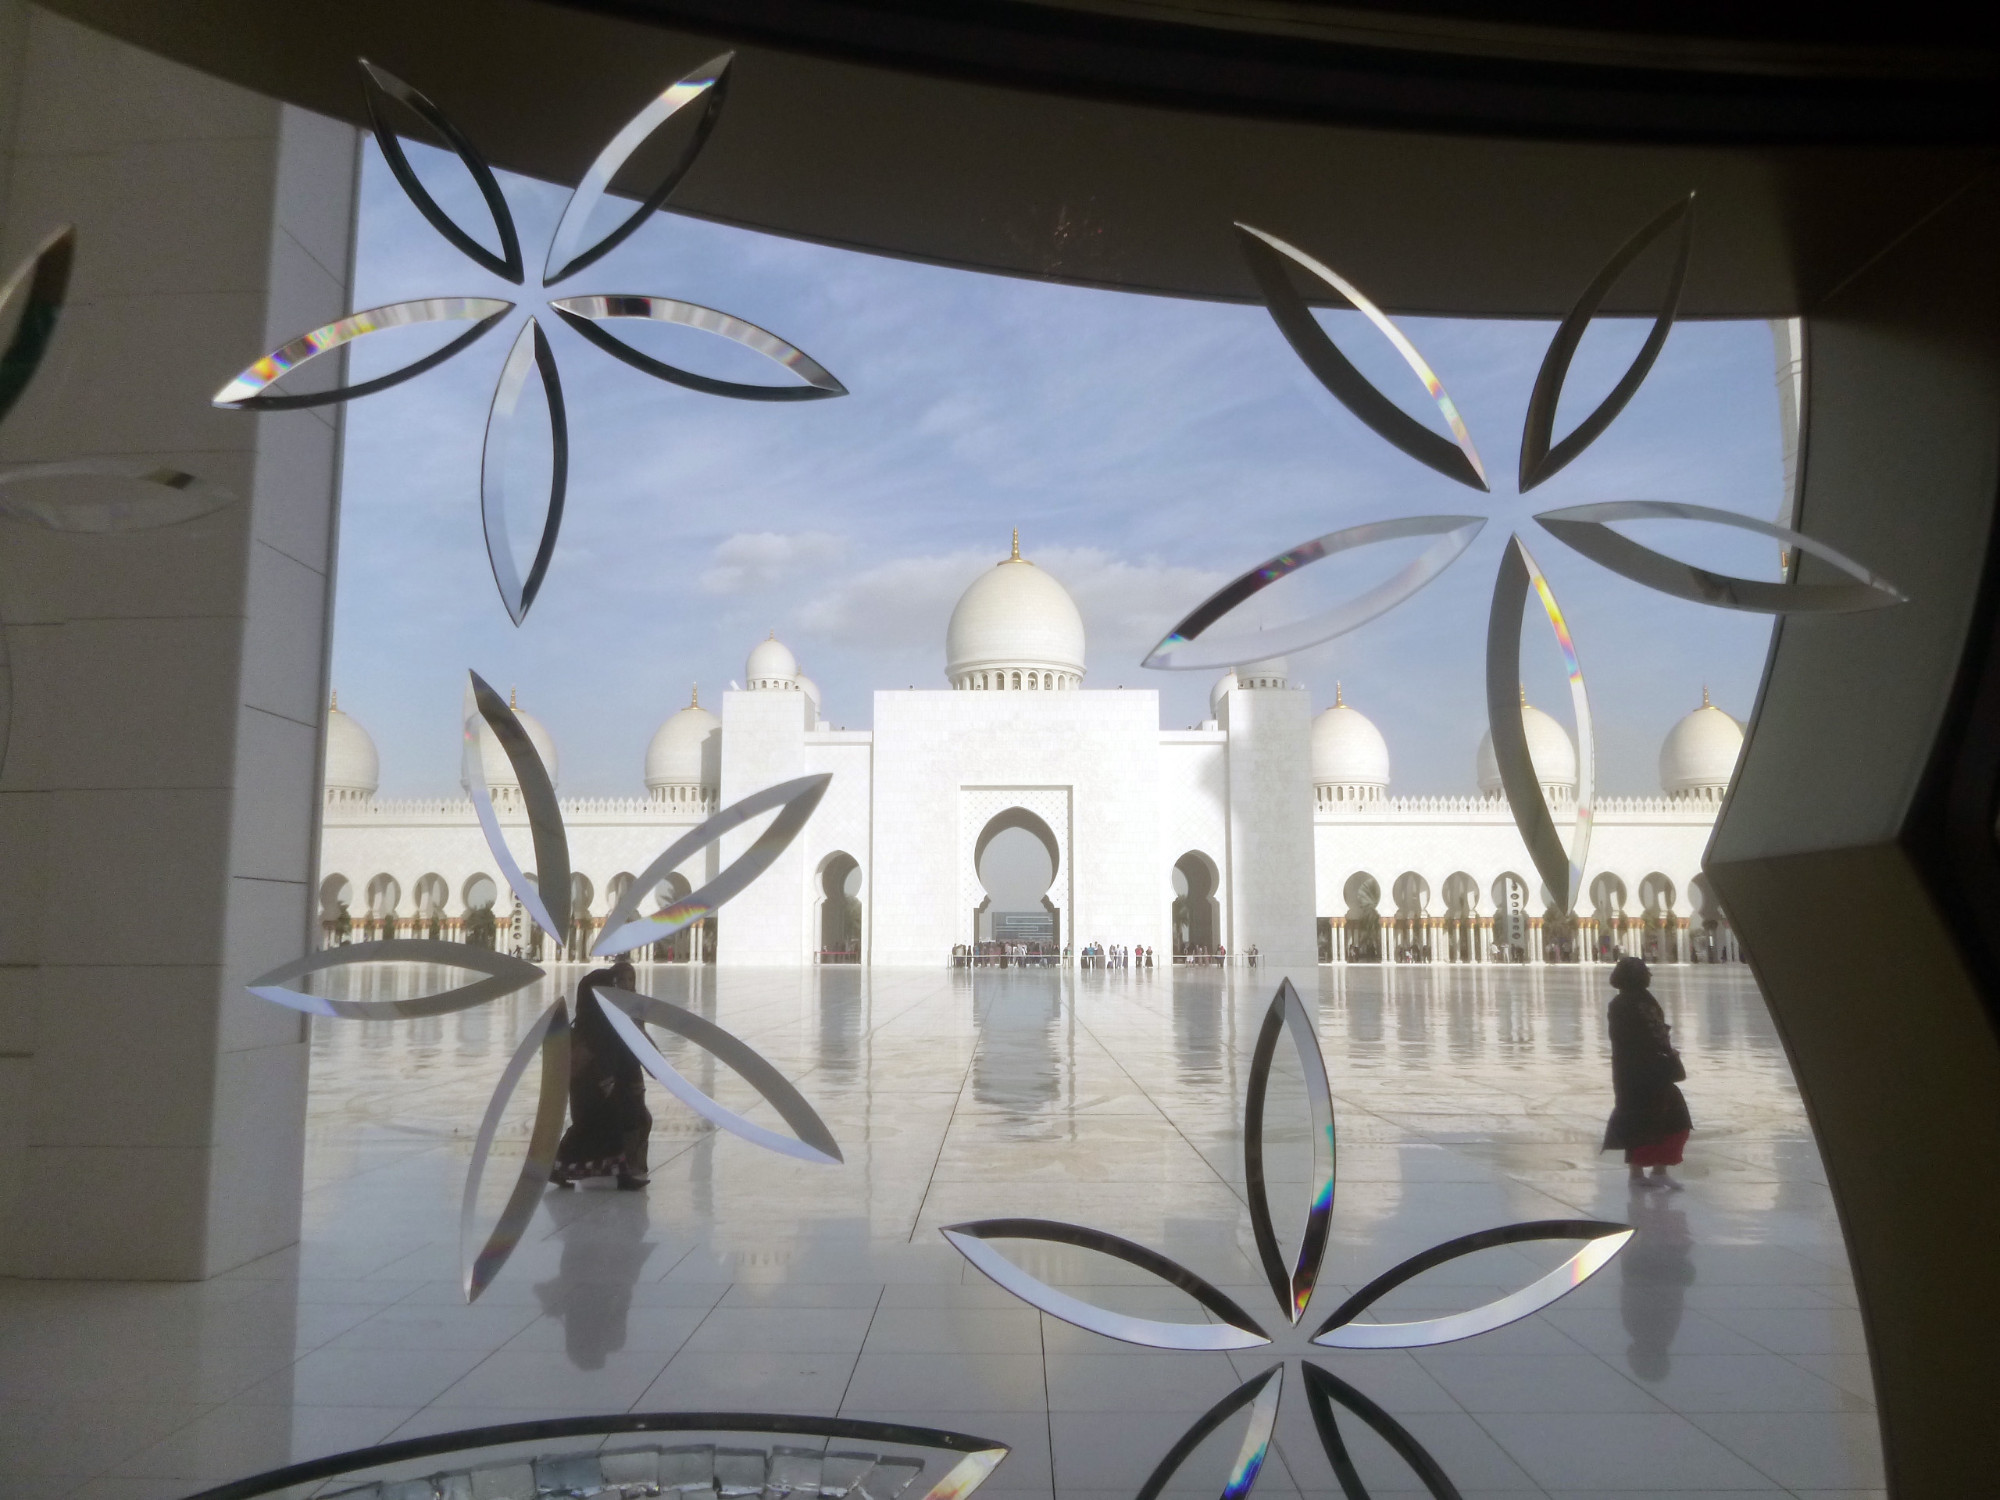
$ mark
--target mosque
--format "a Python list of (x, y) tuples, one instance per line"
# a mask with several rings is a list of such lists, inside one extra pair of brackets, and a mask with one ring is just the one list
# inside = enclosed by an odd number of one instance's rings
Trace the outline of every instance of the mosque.
[[(1477, 747), (1475, 796), (1394, 797), (1384, 735), (1341, 695), (1317, 717), (1279, 659), (1237, 668), (1214, 685), (1210, 718), (1197, 729), (1162, 730), (1157, 692), (1088, 689), (1082, 617), (1062, 584), (1014, 553), (978, 577), (956, 603), (945, 636), (946, 688), (876, 691), (870, 731), (830, 728), (817, 687), (776, 637), (757, 643), (717, 714), (696, 700), (664, 721), (645, 752), (643, 798), (563, 800), (578, 926), (568, 955), (548, 954), (496, 872), (467, 797), (378, 800), (378, 753), (364, 728), (335, 705), (328, 721), (319, 901), (325, 942), (431, 935), (489, 942), (542, 959), (583, 958), (596, 928), (663, 847), (722, 807), (779, 781), (826, 771), (833, 777), (815, 816), (772, 868), (710, 920), (649, 952), (653, 960), (792, 966), (829, 962), (932, 966), (992, 939), (1027, 939), (1069, 954), (1092, 942), (1146, 947), (1161, 955), (1256, 954), (1266, 963), (1594, 962), (1632, 951), (1658, 962), (1735, 961), (1738, 950), (1699, 865), (1743, 742), (1738, 722), (1705, 701), (1673, 727), (1660, 751), (1660, 795), (1597, 799), (1584, 898), (1568, 918), (1550, 910), (1504, 800), (1490, 742)], [(1053, 876), (1038, 910), (995, 912), (979, 871), (988, 843), (1015, 828), (1041, 843)], [(1522, 699), (1532, 760), (1566, 837), (1574, 820), (1578, 758), (1567, 731)], [(482, 723), (483, 772), (518, 849), (529, 845), (511, 765)], [(661, 905), (698, 887), (749, 844), (755, 823), (698, 854), (653, 894)], [(537, 718), (519, 714), (560, 786), (557, 746)]]

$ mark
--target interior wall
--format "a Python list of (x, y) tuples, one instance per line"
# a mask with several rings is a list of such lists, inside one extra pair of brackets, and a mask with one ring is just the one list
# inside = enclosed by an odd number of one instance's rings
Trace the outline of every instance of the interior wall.
[[(1996, 484), (2000, 482), (2000, 303), (1991, 280), (1991, 244), (2000, 227), (2000, 177), (1986, 173), (1807, 315), (1808, 428), (1799, 525), (1906, 589), (1911, 601), (1888, 611), (1782, 620), (1734, 790), (1712, 842), (1707, 865), (1760, 979), (1791, 1056), (1843, 1218), (1873, 1362), (1892, 1495), (1957, 1498), (1990, 1486), (1990, 1394), (2000, 1383), (2000, 1289), (1990, 1271), (2000, 1232), (2000, 1041), (1966, 951), (1908, 849), (1907, 833), (1927, 770), (1949, 725), (1983, 591), (2000, 587), (1993, 568)], [(1896, 942), (1848, 942), (1858, 922)], [(1991, 787), (1981, 817), (1991, 838)]]
[(62, 222), (76, 226), (77, 258), (53, 345), (26, 396), (0, 426), (0, 462), (145, 460), (192, 473), (235, 497), (211, 515), (162, 529), (90, 534), (0, 521), (0, 605), (14, 670), (13, 730), (0, 790), (0, 1121), (0, 1270), (28, 1276), (203, 1277), (294, 1241), (298, 1223), (306, 1067), (302, 1019), (244, 995), (245, 980), (303, 951), (311, 910), (339, 450), (337, 417), (325, 411), (256, 416), (213, 409), (209, 399), (237, 371), (281, 342), (346, 311), (357, 149), (354, 129), (217, 81), (30, 7), (7, 14), (18, 90), (8, 154), (0, 262), (10, 269)]

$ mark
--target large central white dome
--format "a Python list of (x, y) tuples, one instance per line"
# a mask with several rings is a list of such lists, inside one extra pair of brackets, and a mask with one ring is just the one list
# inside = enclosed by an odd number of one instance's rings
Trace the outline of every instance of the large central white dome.
[(1066, 590), (1046, 572), (1019, 556), (1017, 532), (1013, 555), (979, 576), (959, 599), (949, 622), (946, 641), (947, 673), (954, 687), (973, 690), (1068, 689), (1079, 687), (1085, 670), (1085, 634), (1080, 614)]

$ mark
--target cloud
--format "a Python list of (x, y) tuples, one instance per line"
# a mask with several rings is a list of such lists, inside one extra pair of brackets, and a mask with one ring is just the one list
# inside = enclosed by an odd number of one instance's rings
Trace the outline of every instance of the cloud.
[(1103, 669), (1128, 660), (1135, 664), (1179, 618), (1226, 582), (1231, 574), (1222, 570), (1166, 563), (1154, 558), (1134, 560), (1098, 547), (1053, 548), (1035, 559), (1067, 587), (1083, 615), (1091, 656)]
[(871, 650), (942, 645), (945, 625), (958, 598), (976, 575), (995, 561), (991, 554), (967, 549), (940, 555), (916, 555), (893, 558), (839, 579), (804, 600), (793, 612), (793, 620), (807, 636), (829, 644)]
[(733, 534), (719, 542), (713, 552), (713, 565), (700, 576), (699, 587), (709, 595), (734, 595), (766, 590), (810, 570), (837, 563), (846, 551), (846, 540), (832, 533), (813, 531), (786, 534), (768, 531)]

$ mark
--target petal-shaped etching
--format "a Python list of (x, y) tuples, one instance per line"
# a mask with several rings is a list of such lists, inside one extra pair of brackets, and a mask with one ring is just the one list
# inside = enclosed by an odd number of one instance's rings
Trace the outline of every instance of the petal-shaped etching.
[(1252, 1408), (1244, 1436), (1221, 1493), (1221, 1500), (1240, 1500), (1251, 1491), (1268, 1455), (1284, 1385), (1282, 1363), (1244, 1382), (1197, 1420), (1161, 1460), (1138, 1493), (1136, 1500), (1156, 1500), (1196, 1449), (1234, 1413), (1247, 1405)]
[[(539, 754), (513, 710), (476, 672), (468, 673), (472, 710), (465, 720), (465, 774), (474, 809), (489, 846), (509, 885), (531, 916), (559, 946), (566, 941), (570, 919), (571, 868), (566, 833), (553, 785)], [(486, 781), (477, 721), (482, 719), (496, 737), (515, 772), (529, 826), (537, 864), (537, 880), (529, 882), (503, 840)]]
[(1369, 1500), (1369, 1493), (1341, 1436), (1334, 1405), (1345, 1406), (1368, 1425), (1408, 1464), (1435, 1500), (1464, 1500), (1460, 1492), (1426, 1449), (1385, 1410), (1353, 1386), (1307, 1360), (1301, 1363), (1308, 1403), (1319, 1438), (1347, 1500)]
[[(512, 1254), (529, 1222), (552, 1173), (566, 1111), (570, 1065), (570, 1024), (564, 1003), (559, 997), (535, 1023), (513, 1055), (497, 1083), (476, 1138), (461, 1204), (460, 1249), (464, 1290), (468, 1303), (476, 1300)], [(526, 1156), (507, 1203), (478, 1253), (467, 1259), (481, 1180), (502, 1116), (528, 1063), (538, 1052), (542, 1061), (538, 1101)]]
[[(1264, 231), (1238, 221), (1239, 244), (1265, 297), (1270, 315), (1307, 368), (1355, 416), (1391, 444), (1447, 477), (1482, 491), (1490, 489), (1483, 466), (1463, 420), (1438, 377), (1400, 329), (1355, 286), (1316, 258)], [(1386, 337), (1427, 389), (1454, 434), (1455, 441), (1443, 438), (1408, 415), (1381, 393), (1337, 348), (1293, 285), (1286, 267), (1287, 259), (1313, 275), (1362, 314)]]
[[(469, 944), (431, 939), (395, 939), (349, 944), (322, 950), (258, 975), (246, 988), (251, 995), (304, 1013), (357, 1020), (408, 1019), (435, 1016), (468, 1009), (523, 988), (544, 976), (544, 970), (518, 957)], [(403, 1000), (355, 1001), (324, 998), (287, 987), (287, 982), (312, 973), (378, 963), (417, 963), (467, 970), (487, 977), (434, 994)]]
[[(1156, 1251), (1106, 1232), (1046, 1219), (1006, 1218), (961, 1223), (940, 1230), (944, 1237), (981, 1272), (1017, 1297), (1066, 1322), (1126, 1342), (1164, 1349), (1189, 1350), (1241, 1349), (1268, 1344), (1271, 1339), (1239, 1305), (1201, 1277)], [(1140, 1318), (1087, 1303), (1036, 1279), (987, 1243), (991, 1239), (1027, 1239), (1074, 1246), (1123, 1260), (1182, 1290), (1223, 1321), (1219, 1323), (1188, 1323)]]
[[(1491, 743), (1512, 816), (1532, 859), (1559, 912), (1569, 913), (1580, 895), (1591, 832), (1594, 791), (1594, 734), (1587, 694), (1574, 641), (1546, 579), (1516, 533), (1509, 541), (1496, 578), (1487, 634), (1486, 687)], [(1530, 756), (1518, 698), (1520, 675), (1520, 629), (1531, 583), (1541, 603), (1565, 661), (1577, 728), (1578, 777), (1574, 828), (1570, 849), (1565, 851)]]
[(0, 420), (13, 408), (37, 371), (52, 340), (64, 302), (75, 253), (76, 237), (73, 226), (64, 225), (49, 235), (0, 288), (0, 328), (14, 328), (4, 350), (0, 352)]
[[(1552, 1220), (1521, 1223), (1478, 1232), (1436, 1246), (1400, 1263), (1348, 1298), (1312, 1338), (1317, 1346), (1356, 1349), (1411, 1348), (1454, 1342), (1497, 1329), (1549, 1306), (1608, 1264), (1627, 1244), (1635, 1232), (1630, 1226), (1597, 1220)], [(1391, 1290), (1430, 1269), (1481, 1250), (1527, 1241), (1583, 1239), (1586, 1245), (1560, 1266), (1522, 1289), (1487, 1304), (1439, 1318), (1399, 1323), (1363, 1323), (1353, 1321)]]
[[(779, 1070), (735, 1035), (695, 1013), (656, 998), (612, 987), (601, 987), (596, 991), (612, 1026), (641, 1065), (677, 1098), (720, 1128), (774, 1152), (817, 1163), (841, 1164), (845, 1157), (821, 1117)], [(692, 1083), (661, 1054), (642, 1029), (641, 1022), (657, 1025), (684, 1037), (718, 1058), (751, 1085), (796, 1133), (790, 1137), (757, 1124), (727, 1108)]]
[[(524, 264), (514, 220), (494, 175), (482, 155), (428, 97), (364, 57), (360, 61), (369, 118), (374, 137), (399, 185), (424, 218), (459, 250), (487, 270), (518, 286), (525, 280)], [(411, 168), (385, 106), (391, 99), (420, 118), (445, 140), (473, 177), (492, 218), (502, 250), (497, 256), (460, 227), (431, 196)]]
[[(1265, 561), (1223, 587), (1174, 626), (1142, 662), (1144, 667), (1171, 670), (1212, 669), (1299, 651), (1354, 630), (1420, 591), (1462, 554), (1486, 524), (1483, 517), (1457, 515), (1431, 515), (1372, 522), (1327, 533)], [(1420, 535), (1439, 538), (1390, 578), (1354, 598), (1302, 621), (1246, 636), (1203, 641), (1203, 634), (1254, 595), (1307, 566), (1337, 553)]]
[[(1526, 415), (1520, 452), (1518, 487), (1522, 494), (1565, 467), (1604, 432), (1637, 391), (1663, 348), (1676, 315), (1691, 252), (1694, 196), (1692, 192), (1646, 225), (1612, 256), (1558, 326), (1537, 375)], [(1642, 252), (1676, 223), (1682, 226), (1678, 254), (1652, 328), (1636, 357), (1608, 395), (1562, 441), (1551, 446), (1553, 424), (1571, 361), (1598, 307), (1621, 275)]]
[[(389, 304), (360, 311), (298, 337), (245, 369), (216, 393), (211, 404), (229, 409), (263, 411), (302, 409), (339, 403), (391, 388), (445, 362), (483, 336), (515, 305), (502, 299), (470, 297), (437, 297)], [(474, 327), (432, 352), (377, 378), (325, 391), (291, 395), (263, 393), (278, 380), (318, 356), (373, 334), (434, 322), (472, 322)]]
[[(1302, 1317), (1310, 1300), (1327, 1243), (1335, 1188), (1337, 1149), (1329, 1080), (1312, 1019), (1289, 978), (1282, 980), (1266, 1014), (1253, 1055), (1243, 1127), (1247, 1193), (1258, 1254), (1275, 1296), (1294, 1324)], [(1263, 1121), (1273, 1062), (1281, 1033), (1289, 1035), (1303, 1072), (1311, 1117), (1315, 1180), (1294, 1265), (1286, 1267), (1268, 1201), (1263, 1152)]]
[[(812, 1438), (864, 1445), (870, 1449), (935, 1450), (921, 1459), (903, 1452), (828, 1455), (854, 1461), (849, 1472), (896, 1466), (914, 1473), (930, 1468), (936, 1459), (955, 1459), (925, 1492), (907, 1491), (916, 1500), (961, 1500), (976, 1489), (1012, 1451), (1007, 1443), (963, 1433), (896, 1423), (782, 1413), (681, 1411), (545, 1418), (417, 1436), (303, 1461), (203, 1490), (191, 1500), (247, 1500), (315, 1485), (330, 1478), (379, 1471), (425, 1458), (505, 1448), (519, 1456), (519, 1445), (582, 1438), (684, 1433), (737, 1433)], [(468, 1471), (457, 1468), (438, 1476), (437, 1494), (469, 1493)], [(648, 1449), (621, 1447), (602, 1456), (637, 1457)], [(659, 1450), (659, 1457), (682, 1457), (689, 1451), (684, 1444)], [(820, 1496), (835, 1496), (842, 1492), (822, 1484)], [(642, 1476), (636, 1488), (659, 1488)], [(355, 1496), (357, 1487), (333, 1492)], [(596, 1451), (602, 1444), (590, 1443), (584, 1451)], [(713, 1485), (691, 1493), (713, 1493)]]
[[(1905, 603), (1908, 597), (1897, 587), (1826, 544), (1791, 529), (1742, 514), (1678, 502), (1613, 501), (1555, 510), (1536, 515), (1537, 522), (1569, 547), (1614, 572), (1673, 597), (1723, 608), (1765, 613), (1854, 612)], [(1610, 529), (1611, 522), (1661, 519), (1707, 522), (1767, 536), (1825, 562), (1857, 581), (1851, 584), (1808, 584), (1765, 582), (1718, 574), (1657, 552)]]
[(181, 524), (220, 509), (236, 499), (228, 490), (181, 470), (145, 460), (86, 459), (26, 465), (0, 472), (0, 519), (32, 523), (50, 530), (98, 534), (150, 530)]
[[(619, 294), (581, 296), (554, 300), (549, 305), (583, 337), (625, 363), (659, 379), (708, 394), (748, 400), (797, 401), (847, 395), (847, 388), (818, 362), (769, 331), (730, 314), (685, 301), (647, 295)], [(775, 385), (726, 381), (695, 373), (648, 356), (600, 326), (604, 321), (637, 319), (689, 327), (735, 342), (768, 358), (799, 376), (803, 384)]]
[[(606, 958), (668, 937), (714, 912), (763, 873), (811, 818), (832, 779), (829, 772), (780, 783), (755, 793), (723, 809), (671, 845), (637, 877), (607, 919), (591, 953)], [(682, 863), (735, 827), (773, 808), (780, 809), (777, 817), (740, 856), (705, 885), (649, 917), (637, 918), (639, 903)]]
[[(559, 373), (545, 333), (531, 316), (517, 338), (503, 366), (490, 409), (482, 457), (481, 484), (482, 519), (492, 574), (511, 619), (519, 626), (533, 604), (547, 572), (560, 529), (565, 502), (568, 455), (567, 421)], [(520, 577), (513, 554), (508, 523), (507, 469), (522, 397), (531, 371), (537, 373), (546, 406), (552, 451), (550, 479), (541, 537), (525, 583)]]
[[(564, 210), (551, 243), (543, 274), (544, 286), (557, 283), (608, 254), (660, 208), (698, 156), (719, 115), (726, 91), (726, 74), (734, 53), (723, 53), (693, 70), (652, 100), (616, 133), (581, 179)], [(702, 108), (691, 135), (671, 165), (655, 181), (636, 209), (615, 227), (587, 246), (582, 243), (591, 217), (609, 191), (612, 182), (636, 151), (683, 109), (699, 102)]]

